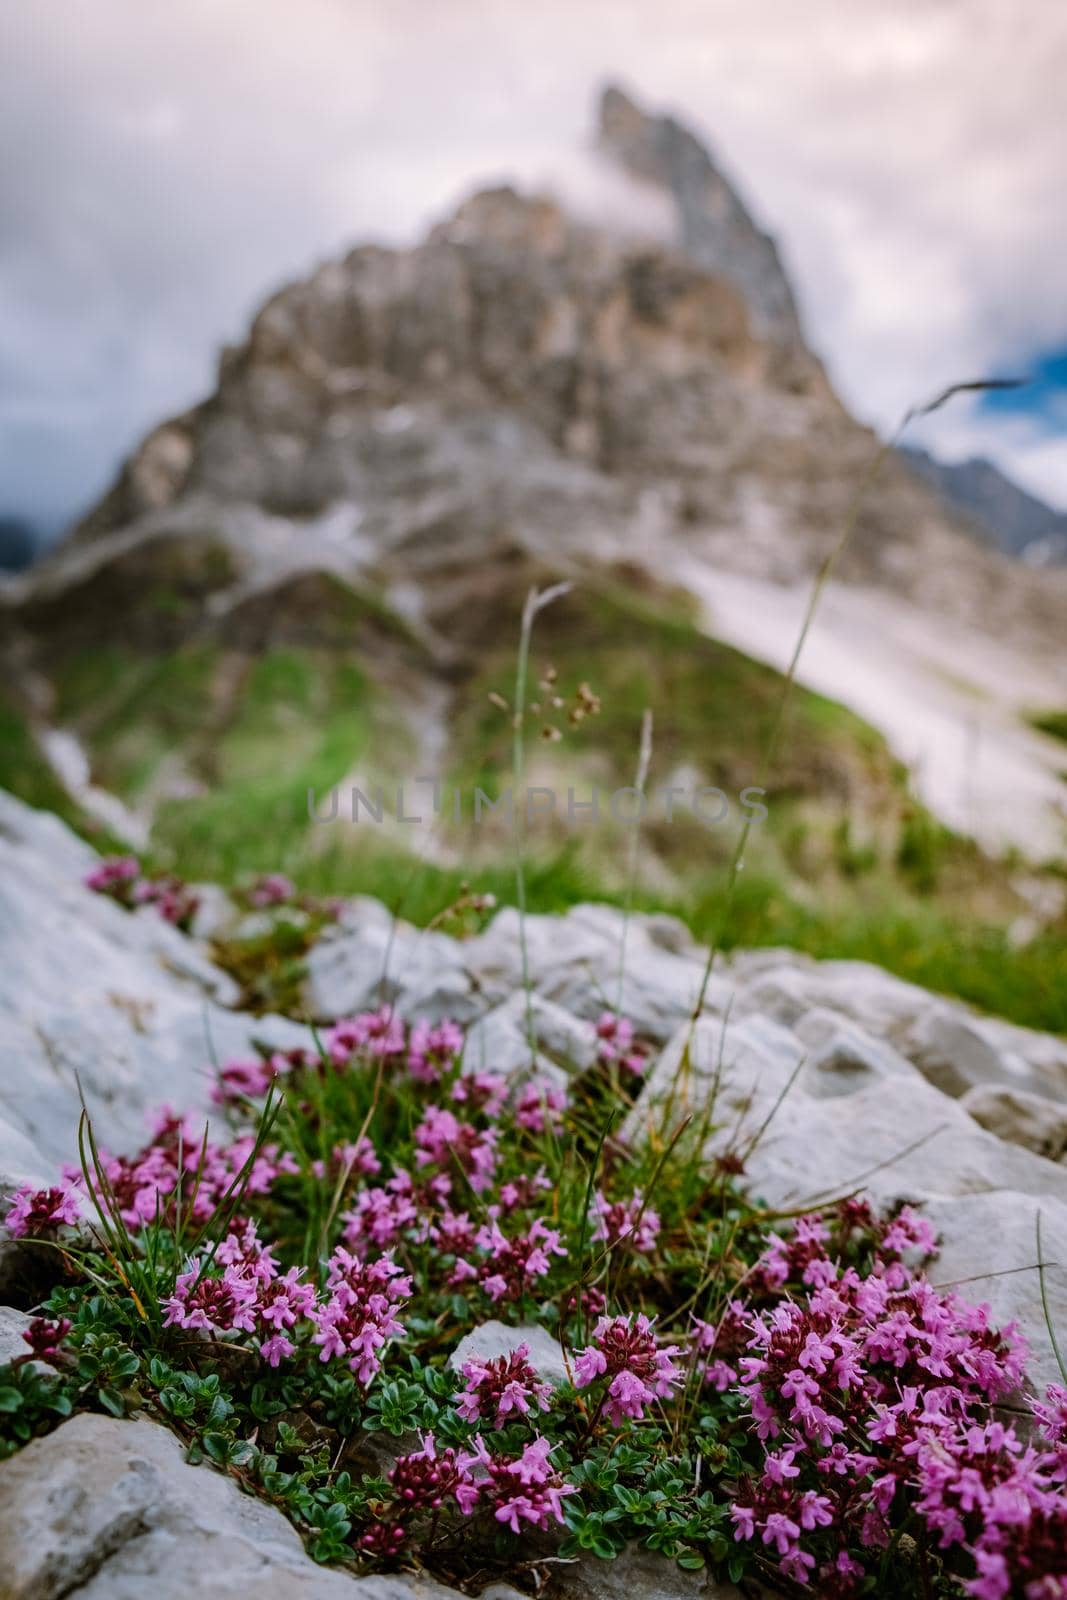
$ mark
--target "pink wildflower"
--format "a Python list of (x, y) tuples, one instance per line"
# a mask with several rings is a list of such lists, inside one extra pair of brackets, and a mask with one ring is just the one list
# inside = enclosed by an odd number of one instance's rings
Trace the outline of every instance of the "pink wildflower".
[(330, 1258), (327, 1284), (330, 1300), (315, 1313), (316, 1330), (313, 1341), (321, 1346), (321, 1360), (344, 1359), (362, 1384), (368, 1384), (381, 1367), (380, 1352), (391, 1338), (403, 1336), (405, 1330), (395, 1314), (412, 1292), (411, 1281), (388, 1255), (366, 1263), (339, 1246)]
[(360, 1056), (374, 1061), (399, 1057), (405, 1050), (405, 1033), (403, 1023), (391, 1005), (384, 1005), (376, 1011), (367, 1011), (336, 1023), (327, 1034), (327, 1051), (334, 1066), (347, 1066), (353, 1057)]
[(601, 1061), (618, 1064), (635, 1076), (641, 1076), (647, 1068), (647, 1056), (643, 1049), (634, 1043), (634, 1027), (632, 1022), (609, 1011), (603, 1011), (595, 1026), (598, 1056)]
[(455, 1022), (445, 1018), (435, 1027), (424, 1019), (415, 1023), (411, 1032), (408, 1049), (408, 1069), (412, 1078), (423, 1084), (436, 1084), (454, 1065), (463, 1049), (464, 1037), (462, 1031)]
[(53, 1236), (60, 1227), (76, 1225), (81, 1217), (80, 1199), (71, 1184), (36, 1191), (29, 1184), (16, 1190), (5, 1218), (5, 1225), (13, 1237), (45, 1238)]
[(515, 1123), (537, 1135), (550, 1131), (557, 1133), (562, 1129), (564, 1113), (568, 1104), (568, 1097), (564, 1090), (543, 1079), (535, 1079), (526, 1084), (520, 1092), (515, 1105)]
[(604, 1242), (613, 1247), (623, 1241), (636, 1253), (648, 1255), (653, 1253), (660, 1228), (660, 1218), (656, 1212), (645, 1206), (643, 1192), (636, 1190), (629, 1201), (608, 1202), (603, 1193), (597, 1190), (592, 1210), (597, 1223), (591, 1239), (595, 1242)]
[(473, 1422), (483, 1418), (492, 1418), (492, 1427), (501, 1428), (510, 1415), (529, 1416), (532, 1407), (545, 1411), (550, 1406), (551, 1387), (541, 1380), (529, 1361), (529, 1346), (523, 1342), (513, 1352), (483, 1361), (473, 1358), (464, 1363), (462, 1370), (467, 1385), (457, 1401), (459, 1413), (465, 1420)]
[(478, 1278), (484, 1291), (495, 1302), (520, 1300), (536, 1280), (550, 1273), (552, 1256), (566, 1256), (559, 1231), (550, 1227), (541, 1219), (536, 1219), (525, 1233), (509, 1238), (501, 1229), (494, 1217), (489, 1223), (480, 1228), (476, 1236), (476, 1245), (486, 1256), (477, 1269), (468, 1268), (466, 1276)]
[(163, 1302), (167, 1313), (163, 1326), (177, 1326), (188, 1330), (207, 1331), (219, 1334), (233, 1331), (254, 1332), (256, 1325), (255, 1305), (257, 1297), (255, 1283), (234, 1267), (227, 1267), (221, 1277), (202, 1275), (199, 1266), (193, 1265), (178, 1277), (173, 1295)]
[(54, 1321), (36, 1316), (22, 1335), (30, 1350), (29, 1356), (17, 1359), (36, 1359), (53, 1366), (59, 1366), (63, 1359), (61, 1347), (72, 1326), (70, 1320), (62, 1317)]
[(290, 879), (283, 874), (275, 872), (260, 875), (255, 881), (248, 892), (248, 901), (251, 906), (258, 908), (266, 908), (285, 904), (294, 901), (297, 896), (296, 887)]
[[(547, 1439), (537, 1435), (517, 1457), (490, 1453), (482, 1437), (475, 1440), (473, 1454), (460, 1458), (460, 1464), (472, 1477), (473, 1492), (465, 1509), (473, 1510), (477, 1502), (492, 1507), (494, 1518), (517, 1534), (526, 1527), (547, 1528), (553, 1520), (560, 1524), (564, 1522), (563, 1498), (576, 1492), (573, 1485), (566, 1483), (550, 1461), (552, 1446)], [(476, 1473), (482, 1474), (476, 1481), (472, 1476)]]
[(583, 1389), (603, 1377), (609, 1380), (605, 1398), (606, 1413), (613, 1426), (621, 1427), (627, 1418), (640, 1419), (655, 1399), (668, 1397), (683, 1375), (673, 1359), (682, 1352), (678, 1346), (658, 1348), (650, 1319), (642, 1313), (635, 1316), (601, 1317), (595, 1327), (592, 1341), (577, 1357), (574, 1364), (576, 1386)]
[(503, 1107), (508, 1093), (508, 1080), (500, 1075), (480, 1071), (462, 1073), (454, 1082), (451, 1093), (452, 1100), (465, 1105), (473, 1112), (480, 1111), (490, 1121), (495, 1120)]
[(422, 1436), (422, 1447), (420, 1451), (398, 1457), (388, 1475), (396, 1499), (404, 1512), (437, 1511), (448, 1497), (455, 1498), (461, 1505), (469, 1500), (466, 1466), (453, 1447), (438, 1449), (433, 1432)]
[(457, 1168), (465, 1173), (475, 1193), (482, 1193), (491, 1186), (496, 1171), (496, 1148), (498, 1133), (496, 1129), (478, 1130), (472, 1124), (460, 1121), (448, 1110), (431, 1105), (415, 1130), (415, 1160), (419, 1167), (436, 1166), (447, 1176)]

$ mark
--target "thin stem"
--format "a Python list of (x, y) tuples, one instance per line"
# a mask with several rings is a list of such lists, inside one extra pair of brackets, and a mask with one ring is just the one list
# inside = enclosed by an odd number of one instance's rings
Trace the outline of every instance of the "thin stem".
[[(847, 509), (839, 537), (819, 569), (787, 671), (784, 677), (773, 721), (763, 753), (756, 787), (764, 788), (777, 751), (800, 658), (826, 586), (856, 527), (863, 504), (886, 460), (895, 450), (910, 421), (933, 413), (958, 394), (1017, 388), (1028, 380), (995, 378), (957, 383), (948, 387), (928, 403), (910, 408), (889, 438), (879, 446), (863, 475)], [(690, 1042), (695, 1024), (702, 1013), (714, 963), (733, 909), (737, 884), (754, 820), (754, 813), (747, 811), (728, 870), (725, 902), (715, 935), (711, 943), (697, 1000), (690, 1019)], [(688, 1056), (688, 1045), (682, 1059)]]
[(1035, 1218), (1036, 1241), (1040, 1292), (1043, 1314), (1051, 1345), (1063, 1382), (1067, 1386), (1067, 1369), (1058, 1342), (1053, 1322), (1049, 1303), (1045, 1273), (1046, 1264), (1043, 1257), (1041, 1225), (1041, 1212), (1039, 1207)]
[(515, 699), (513, 715), (513, 805), (518, 809), (512, 819), (515, 844), (516, 897), (519, 920), (519, 937), (527, 1038), (533, 1062), (536, 1050), (526, 925), (525, 831), (526, 811), (523, 796), (525, 777), (525, 729), (526, 695), (530, 648), (534, 620), (540, 611), (571, 590), (572, 585), (565, 581), (541, 592), (534, 586), (529, 590), (523, 608), (516, 671)]
[(644, 806), (645, 790), (652, 754), (653, 715), (650, 708), (645, 708), (642, 718), (638, 762), (634, 785), (638, 798), (638, 805), (631, 827), (625, 888), (623, 924), (620, 945), (620, 957), (616, 1017), (622, 1017), (627, 940), (634, 896), (639, 852), (641, 822)]

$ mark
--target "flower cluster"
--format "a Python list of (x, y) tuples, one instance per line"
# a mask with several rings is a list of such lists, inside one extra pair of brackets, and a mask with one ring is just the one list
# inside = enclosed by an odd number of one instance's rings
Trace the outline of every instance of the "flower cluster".
[(411, 1280), (389, 1255), (366, 1263), (339, 1245), (328, 1262), (327, 1299), (314, 1313), (316, 1328), (313, 1341), (321, 1347), (320, 1361), (343, 1359), (364, 1386), (380, 1371), (382, 1350), (390, 1339), (403, 1336), (404, 1329), (396, 1313), (412, 1292)]
[(528, 1528), (546, 1529), (554, 1521), (562, 1525), (565, 1519), (563, 1499), (577, 1491), (555, 1468), (550, 1459), (553, 1447), (548, 1439), (537, 1435), (517, 1456), (490, 1452), (483, 1438), (478, 1436), (473, 1454), (460, 1458), (460, 1465), (468, 1473), (477, 1475), (473, 1480), (476, 1497), (468, 1502), (472, 1511), (475, 1504), (490, 1507), (495, 1520), (517, 1534)]
[(595, 1326), (592, 1341), (575, 1359), (575, 1383), (578, 1388), (585, 1388), (602, 1379), (608, 1380), (601, 1404), (612, 1426), (622, 1427), (628, 1417), (639, 1421), (655, 1400), (667, 1398), (681, 1381), (682, 1372), (673, 1358), (683, 1353), (678, 1345), (659, 1348), (650, 1318), (643, 1314), (632, 1316), (601, 1317)]
[(459, 1415), (471, 1423), (487, 1418), (495, 1429), (502, 1427), (510, 1416), (528, 1416), (534, 1408), (545, 1412), (550, 1406), (551, 1387), (541, 1379), (529, 1360), (529, 1345), (522, 1343), (510, 1353), (484, 1361), (472, 1357), (463, 1364), (462, 1372), (466, 1385), (457, 1399)]
[(63, 1317), (53, 1320), (35, 1316), (21, 1336), (29, 1348), (29, 1354), (23, 1359), (38, 1360), (50, 1365), (59, 1366), (64, 1359), (70, 1359), (69, 1354), (64, 1352), (62, 1347), (72, 1325), (68, 1318)]
[(269, 908), (291, 903), (297, 899), (297, 890), (295, 884), (285, 874), (274, 872), (261, 875), (254, 880), (247, 892), (247, 900), (250, 906), (258, 909)]
[(593, 1211), (596, 1225), (592, 1235), (593, 1242), (603, 1242), (611, 1248), (625, 1241), (627, 1248), (643, 1255), (651, 1255), (655, 1248), (661, 1225), (659, 1215), (646, 1205), (642, 1191), (636, 1190), (628, 1201), (609, 1202), (599, 1189), (594, 1196)]
[(616, 1064), (634, 1076), (642, 1076), (647, 1068), (648, 1058), (643, 1048), (635, 1043), (635, 1031), (632, 1022), (614, 1012), (603, 1011), (595, 1026), (598, 1059), (609, 1064)]
[(424, 1019), (415, 1023), (411, 1031), (408, 1046), (408, 1072), (418, 1082), (430, 1085), (438, 1083), (454, 1067), (463, 1049), (464, 1037), (461, 1029), (452, 1021), (447, 1018), (435, 1027)]
[(81, 1218), (81, 1204), (73, 1183), (67, 1182), (62, 1185), (36, 1191), (29, 1185), (22, 1186), (15, 1192), (4, 1220), (9, 1233), (15, 1237), (54, 1238), (59, 1227), (76, 1225)]
[(525, 1229), (509, 1236), (501, 1229), (497, 1207), (490, 1209), (490, 1221), (472, 1232), (470, 1254), (475, 1256), (474, 1262), (461, 1254), (457, 1254), (450, 1281), (456, 1288), (467, 1282), (476, 1282), (493, 1303), (514, 1303), (522, 1300), (538, 1281), (550, 1274), (553, 1256), (565, 1257), (567, 1252), (558, 1229), (551, 1227), (541, 1218), (537, 1218)]
[(485, 1508), (494, 1519), (517, 1534), (529, 1528), (543, 1529), (564, 1522), (563, 1499), (576, 1492), (551, 1462), (552, 1443), (537, 1435), (516, 1455), (490, 1451), (482, 1437), (476, 1437), (471, 1452), (440, 1446), (432, 1432), (421, 1435), (421, 1449), (398, 1457), (388, 1474), (392, 1498), (385, 1514), (359, 1540), (363, 1552), (383, 1559), (397, 1555), (409, 1541), (412, 1522), (421, 1515), (435, 1516), (451, 1502), (465, 1518)]
[(107, 858), (84, 878), (84, 883), (87, 888), (111, 898), (128, 909), (134, 909), (141, 905), (152, 904), (165, 920), (188, 932), (200, 904), (199, 898), (182, 879), (172, 874), (145, 875), (137, 858), (131, 856)]
[[(749, 1313), (735, 1300), (717, 1329), (700, 1323), (694, 1336), (709, 1379), (719, 1389), (738, 1371), (763, 1456), (758, 1474), (741, 1480), (731, 1513), (738, 1541), (756, 1541), (774, 1556), (784, 1576), (835, 1597), (859, 1594), (903, 1520), (911, 1516), (937, 1551), (972, 1564), (963, 1588), (979, 1600), (1004, 1600), (1016, 1591), (1034, 1599), (1058, 1593), (1067, 1524), (1067, 1463), (1063, 1454), (1064, 1396), (1057, 1391), (1035, 1409), (1048, 1447), (1024, 1446), (1014, 1429), (990, 1418), (990, 1407), (1017, 1390), (1024, 1371), (1024, 1346), (1013, 1328), (993, 1329), (987, 1308), (935, 1289), (902, 1260), (907, 1252), (928, 1253), (935, 1241), (926, 1223), (906, 1210), (883, 1224), (850, 1201), (831, 1227), (821, 1215), (802, 1218), (790, 1240), (772, 1240), (752, 1275), (771, 1306)], [(868, 1272), (840, 1264), (841, 1248), (857, 1228), (865, 1230), (874, 1253)]]
[[(172, 1222), (178, 1206), (193, 1220), (201, 1223), (211, 1217), (243, 1173), (248, 1196), (268, 1196), (279, 1176), (300, 1170), (294, 1157), (270, 1141), (256, 1149), (253, 1134), (243, 1134), (224, 1145), (209, 1141), (206, 1128), (189, 1119), (180, 1119), (165, 1107), (156, 1120), (151, 1141), (131, 1157), (110, 1156), (101, 1151), (101, 1164), (106, 1186), (102, 1186), (95, 1172), (91, 1174), (92, 1192), (97, 1205), (115, 1204), (127, 1228), (140, 1228), (160, 1219)], [(66, 1175), (75, 1186), (85, 1183), (82, 1173), (68, 1168)]]
[(562, 1130), (564, 1113), (568, 1104), (567, 1091), (545, 1079), (535, 1079), (525, 1084), (518, 1096), (515, 1109), (515, 1121), (518, 1126), (537, 1134), (549, 1132), (557, 1134)]
[(415, 1162), (421, 1168), (434, 1167), (446, 1175), (455, 1173), (457, 1169), (464, 1174), (475, 1192), (482, 1193), (491, 1187), (496, 1172), (498, 1132), (495, 1128), (479, 1129), (470, 1123), (461, 1121), (448, 1109), (430, 1105), (415, 1132)]
[(329, 1259), (325, 1292), (320, 1296), (305, 1277), (305, 1268), (293, 1267), (282, 1273), (271, 1248), (262, 1246), (252, 1223), (223, 1239), (214, 1257), (192, 1261), (178, 1277), (173, 1295), (165, 1301), (165, 1325), (221, 1337), (231, 1334), (255, 1335), (261, 1357), (273, 1368), (297, 1354), (297, 1340), (306, 1333), (319, 1349), (319, 1361), (344, 1360), (365, 1386), (381, 1368), (381, 1353), (388, 1341), (405, 1333), (396, 1313), (411, 1293), (411, 1282), (389, 1256), (366, 1262), (340, 1246)]
[(282, 1274), (271, 1249), (260, 1244), (254, 1224), (247, 1224), (237, 1233), (229, 1233), (220, 1244), (214, 1259), (223, 1269), (220, 1276), (208, 1271), (208, 1262), (193, 1263), (177, 1278), (174, 1294), (165, 1301), (165, 1325), (220, 1336), (234, 1332), (258, 1335), (260, 1355), (273, 1368), (294, 1354), (296, 1347), (289, 1335), (301, 1319), (313, 1319), (319, 1307), (314, 1287), (304, 1280), (304, 1269), (295, 1267)]
[(390, 1005), (386, 1004), (376, 1010), (363, 1012), (338, 1022), (327, 1032), (326, 1045), (329, 1058), (334, 1067), (341, 1068), (351, 1065), (356, 1060), (393, 1063), (404, 1056), (406, 1045), (404, 1022)]

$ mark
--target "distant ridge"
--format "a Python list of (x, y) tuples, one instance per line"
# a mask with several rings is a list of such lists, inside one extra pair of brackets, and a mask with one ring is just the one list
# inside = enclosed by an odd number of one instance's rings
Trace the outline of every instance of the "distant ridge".
[(1058, 512), (1021, 488), (986, 459), (974, 458), (958, 463), (942, 463), (918, 447), (905, 447), (900, 451), (907, 463), (939, 492), (947, 505), (970, 520), (978, 530), (1000, 550), (1033, 566), (1067, 565), (1067, 514)]

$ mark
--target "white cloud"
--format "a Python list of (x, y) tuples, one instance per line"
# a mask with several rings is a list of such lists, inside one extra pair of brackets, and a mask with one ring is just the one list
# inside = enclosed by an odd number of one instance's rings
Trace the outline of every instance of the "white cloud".
[[(149, 423), (209, 389), (217, 346), (240, 335), (253, 308), (278, 283), (361, 238), (410, 239), (480, 180), (565, 178), (571, 193), (589, 190), (581, 165), (567, 156), (587, 138), (595, 86), (614, 75), (649, 102), (674, 109), (705, 134), (785, 250), (813, 338), (849, 404), (882, 427), (947, 381), (1013, 366), (1067, 338), (1067, 210), (1062, 203), (1067, 132), (1067, 10), (1059, 0), (793, 0), (658, 0), (515, 0), (184, 0), (39, 0), (0, 10), (0, 195), (13, 226), (0, 260), (0, 470), (8, 491), (58, 516), (92, 493)], [(925, 436), (959, 454), (984, 449), (1033, 486), (1067, 504), (1067, 476), (1047, 429), (962, 408), (930, 425)]]

